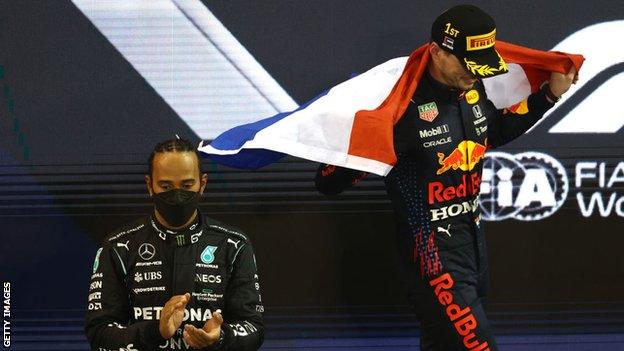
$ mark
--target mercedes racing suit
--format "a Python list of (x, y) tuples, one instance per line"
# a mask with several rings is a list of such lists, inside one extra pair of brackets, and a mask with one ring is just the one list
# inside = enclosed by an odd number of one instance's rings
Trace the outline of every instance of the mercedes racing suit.
[[(134, 350), (142, 351), (191, 349), (182, 338), (183, 326), (188, 323), (201, 328), (217, 309), (221, 309), (224, 320), (221, 341), (206, 350), (257, 350), (263, 341), (262, 304), (253, 248), (247, 237), (238, 230), (220, 223), (208, 217), (198, 215), (198, 219), (188, 229), (176, 232), (164, 228), (152, 217), (145, 217), (116, 231), (108, 237), (96, 254), (87, 303), (86, 334), (93, 350), (104, 351)], [(161, 309), (172, 296), (190, 293), (191, 298), (186, 307), (183, 323), (173, 337), (167, 341), (159, 333), (159, 317)]]
[[(392, 204), (397, 228), (397, 240), (409, 289), (409, 298), (421, 323), (421, 350), (497, 350), (484, 310), (487, 281), (487, 266), (485, 240), (480, 223), (479, 195), (483, 162), (486, 150), (500, 146), (518, 137), (534, 125), (553, 104), (547, 100), (544, 91), (540, 90), (511, 110), (497, 110), (487, 96), (480, 80), (468, 93), (454, 90), (434, 80), (429, 74), (424, 73), (406, 111), (394, 128), (394, 141), (397, 163), (385, 178), (386, 188)], [(329, 165), (320, 165), (315, 181), (317, 187), (323, 194), (336, 194), (360, 180), (365, 173)]]

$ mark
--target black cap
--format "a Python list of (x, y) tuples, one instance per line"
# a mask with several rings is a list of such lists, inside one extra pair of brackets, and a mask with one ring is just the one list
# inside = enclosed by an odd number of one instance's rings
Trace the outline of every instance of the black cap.
[(496, 26), (493, 18), (476, 6), (470, 5), (458, 5), (447, 10), (435, 19), (431, 29), (431, 38), (443, 49), (453, 54), (463, 62), (471, 73), (478, 77), (485, 78), (508, 72), (507, 65), (495, 49)]

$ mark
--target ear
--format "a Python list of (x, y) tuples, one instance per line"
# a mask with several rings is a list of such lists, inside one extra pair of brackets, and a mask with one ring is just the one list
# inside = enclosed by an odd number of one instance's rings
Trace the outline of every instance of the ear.
[(209, 174), (205, 173), (201, 175), (200, 186), (200, 194), (203, 194), (204, 191), (208, 181), (208, 175)]
[(149, 175), (145, 175), (144, 177), (149, 195), (152, 196), (154, 192), (152, 186), (151, 178)]
[(441, 49), (436, 42), (431, 42), (429, 45), (428, 49), (431, 56), (437, 58), (437, 56), (440, 53)]

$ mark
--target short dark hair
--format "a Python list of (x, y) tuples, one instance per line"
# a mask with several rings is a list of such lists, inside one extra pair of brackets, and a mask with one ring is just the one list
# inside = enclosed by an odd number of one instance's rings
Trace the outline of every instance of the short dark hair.
[(176, 152), (191, 152), (196, 154), (198, 161), (198, 165), (200, 177), (202, 173), (201, 156), (198, 151), (196, 147), (189, 140), (178, 138), (174, 138), (176, 139), (171, 139), (160, 142), (155, 146), (149, 157), (148, 162), (148, 173), (151, 178), (153, 170), (153, 159), (157, 153)]

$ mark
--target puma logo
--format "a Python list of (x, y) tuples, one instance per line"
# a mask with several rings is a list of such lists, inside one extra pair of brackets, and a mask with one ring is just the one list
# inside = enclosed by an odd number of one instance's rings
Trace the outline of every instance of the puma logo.
[(451, 224), (449, 224), (446, 229), (441, 227), (437, 227), (437, 232), (441, 232), (445, 233), (450, 237), (451, 237), (450, 230)]
[(238, 244), (240, 243), (240, 239), (239, 241), (235, 241), (229, 238), (228, 237), (227, 243), (230, 243), (234, 245), (237, 250), (238, 248)]
[(129, 252), (129, 246), (128, 248), (129, 241), (129, 240), (124, 243), (126, 244), (122, 243), (117, 243), (117, 247), (125, 247)]

